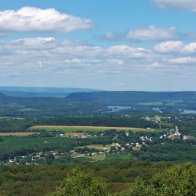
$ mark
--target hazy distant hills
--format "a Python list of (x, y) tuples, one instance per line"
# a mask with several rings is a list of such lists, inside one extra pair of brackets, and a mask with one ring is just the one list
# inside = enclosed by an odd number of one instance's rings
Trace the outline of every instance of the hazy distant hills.
[(52, 102), (72, 102), (91, 103), (95, 102), (100, 103), (107, 105), (126, 106), (132, 106), (136, 105), (143, 106), (183, 106), (181, 107), (190, 105), (192, 107), (196, 107), (196, 92), (187, 91), (183, 92), (155, 92), (133, 91), (100, 91), (91, 89), (73, 88), (48, 88), (26, 87), (0, 87), (0, 94), (2, 97), (2, 94), (7, 97), (6, 99), (13, 100), (14, 97), (18, 99), (15, 99), (20, 102), (27, 101), (28, 103), (28, 99), (23, 98), (31, 98), (31, 100), (38, 100), (35, 98), (40, 98), (44, 104), (44, 97), (46, 103), (49, 99), (45, 99), (48, 97)]
[[(106, 91), (90, 92), (94, 90), (84, 89), (71, 89), (39, 88), (28, 88), (30, 89), (12, 88), (7, 89), (3, 88), (5, 89), (0, 89), (0, 115), (5, 116), (9, 115), (14, 116), (54, 116), (75, 115), (79, 115), (104, 114), (113, 111), (110, 107), (114, 107), (115, 112), (119, 108), (129, 109), (132, 111), (148, 111), (157, 113), (162, 112), (167, 112), (178, 113), (183, 110), (196, 110), (196, 92), (145, 92), (123, 91)], [(79, 91), (86, 91), (91, 91), (89, 92), (76, 92)]]
[(129, 105), (138, 104), (149, 105), (152, 103), (157, 103), (151, 105), (162, 105), (162, 103), (173, 105), (176, 103), (181, 104), (185, 103), (189, 103), (191, 104), (196, 103), (196, 92), (147, 92), (127, 91), (114, 91), (110, 92), (106, 91), (108, 92), (92, 92), (72, 93), (70, 94), (65, 98), (70, 101), (83, 102), (102, 102), (106, 104), (113, 105)]
[(4, 95), (16, 97), (64, 97), (70, 94), (70, 93), (81, 92), (88, 92), (97, 91), (97, 90), (81, 88), (59, 88), (41, 87), (0, 87), (0, 93), (3, 93)]

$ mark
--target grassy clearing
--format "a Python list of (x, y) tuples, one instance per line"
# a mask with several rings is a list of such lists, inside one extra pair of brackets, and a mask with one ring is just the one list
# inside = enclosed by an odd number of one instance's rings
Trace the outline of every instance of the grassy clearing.
[(87, 156), (83, 154), (78, 154), (80, 153), (76, 154), (73, 156), (71, 156), (75, 159), (84, 158), (86, 158), (86, 160), (91, 162), (102, 161), (106, 159), (106, 155), (102, 154), (104, 155), (97, 154), (93, 156)]
[(92, 159), (92, 162), (101, 161), (105, 160), (106, 158), (106, 156), (104, 155), (94, 155), (96, 156), (91, 156), (88, 158)]
[(51, 145), (56, 145), (60, 146), (68, 142), (68, 143), (72, 141), (72, 138), (59, 138), (61, 137), (41, 138), (21, 137), (14, 136), (12, 137), (2, 137), (3, 141), (0, 142), (0, 153), (2, 152), (9, 151), (18, 150), (26, 148), (39, 147)]
[(106, 131), (114, 129), (118, 131), (131, 131), (140, 132), (138, 131), (145, 132), (151, 132), (155, 130), (148, 130), (143, 128), (127, 127), (114, 127), (96, 126), (44, 126), (40, 125), (42, 126), (34, 126), (28, 129), (31, 131), (39, 131), (43, 130), (48, 131), (55, 131), (72, 132), (93, 132), (91, 131), (99, 132)]
[(102, 145), (86, 145), (88, 146), (83, 146), (89, 148), (90, 149), (94, 149), (102, 151), (109, 151), (111, 146), (109, 145), (104, 146)]
[(13, 136), (21, 137), (30, 136), (37, 133), (33, 132), (7, 132), (5, 133), (0, 133), (0, 137)]
[(83, 132), (65, 132), (64, 135), (66, 137), (80, 137), (85, 135), (85, 133)]

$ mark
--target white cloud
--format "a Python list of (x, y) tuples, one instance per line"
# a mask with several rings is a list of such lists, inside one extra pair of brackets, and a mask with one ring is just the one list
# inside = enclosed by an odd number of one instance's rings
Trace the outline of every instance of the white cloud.
[(113, 46), (109, 48), (108, 47), (107, 53), (108, 55), (113, 56), (126, 56), (126, 58), (145, 58), (149, 55), (149, 51), (142, 48), (136, 48), (130, 47), (126, 45), (115, 45), (117, 46)]
[[(47, 77), (50, 81), (51, 76), (59, 77), (69, 79), (67, 78), (84, 75), (93, 79), (93, 76), (104, 74), (110, 77), (114, 76), (125, 77), (122, 75), (135, 74), (145, 75), (147, 72), (151, 72), (148, 74), (153, 74), (165, 72), (172, 72), (179, 69), (186, 69), (185, 67), (195, 66), (194, 65), (196, 57), (196, 53), (191, 53), (194, 51), (185, 52), (185, 49), (189, 48), (193, 48), (194, 43), (185, 44), (179, 41), (173, 41), (164, 42), (154, 47), (157, 49), (151, 49), (139, 48), (126, 45), (114, 45), (110, 47), (104, 47), (89, 45), (83, 43), (64, 40), (59, 40), (52, 37), (47, 37), (43, 38), (40, 37), (36, 38), (28, 38), (9, 41), (0, 41), (0, 70), (1, 68), (0, 76), (11, 77), (10, 74), (19, 73), (22, 78), (27, 78), (38, 77), (40, 74), (40, 81)], [(14, 77), (19, 77), (18, 75), (14, 75)]]
[(15, 44), (15, 46), (24, 47), (27, 49), (36, 49), (38, 50), (42, 48), (43, 50), (43, 47), (48, 49), (51, 48), (52, 48), (52, 46), (55, 42), (55, 38), (51, 37), (45, 37), (47, 38), (40, 37), (36, 37), (38, 38), (29, 38), (19, 39), (13, 42), (12, 43), (12, 48)]
[(91, 28), (93, 24), (91, 20), (81, 18), (66, 14), (67, 13), (61, 13), (54, 9), (42, 9), (34, 7), (24, 7), (16, 11), (15, 10), (11, 10), (1, 11), (0, 14), (0, 32), (2, 33), (13, 32), (54, 32), (67, 33), (78, 29), (82, 29)]
[(183, 42), (179, 41), (165, 41), (167, 42), (163, 42), (159, 44), (157, 44), (154, 48), (154, 50), (159, 53), (174, 53), (179, 52), (180, 49), (184, 46)]
[(189, 43), (187, 44), (186, 42), (186, 44), (181, 41), (165, 41), (167, 42), (163, 42), (159, 44), (155, 45), (154, 50), (158, 53), (162, 53), (169, 54), (174, 55), (172, 54), (185, 55), (194, 55), (192, 56), (196, 55), (196, 42)]
[(182, 50), (183, 53), (187, 53), (190, 54), (195, 53), (196, 55), (196, 42), (192, 42), (194, 43), (187, 44)]
[(175, 31), (177, 30), (173, 27), (168, 28), (164, 28), (156, 27), (151, 25), (151, 26), (146, 27), (142, 28), (130, 29), (128, 32), (124, 33), (115, 33), (109, 32), (102, 36), (100, 37), (108, 40), (117, 41), (122, 40), (120, 41), (125, 40), (141, 42), (154, 41), (159, 41), (178, 40), (195, 40), (196, 36), (196, 33), (194, 32), (187, 33)]
[(0, 41), (0, 65), (1, 71), (0, 76), (6, 73), (9, 73), (11, 69), (13, 73), (17, 72), (23, 74), (24, 77), (28, 77), (30, 78), (34, 75), (38, 74), (55, 75), (65, 75), (69, 78), (69, 74), (74, 74), (76, 75), (81, 74), (96, 73), (98, 74), (105, 73), (115, 74), (120, 73), (124, 73), (135, 70), (138, 71), (148, 62), (151, 55), (151, 52), (142, 48), (138, 48), (132, 47), (125, 45), (118, 45), (104, 48), (104, 47), (89, 45), (83, 43), (75, 42), (64, 40), (58, 40), (52, 37), (48, 37), (43, 38), (39, 37), (40, 38), (28, 38), (9, 41)]
[(166, 40), (171, 39), (175, 37), (176, 33), (174, 28), (158, 28), (154, 26), (150, 26), (146, 28), (144, 28), (134, 29), (129, 31), (126, 37), (126, 38), (130, 40), (143, 41), (161, 40)]
[(196, 1), (194, 0), (153, 0), (159, 7), (163, 7), (163, 8), (167, 7), (170, 8), (185, 9), (191, 11), (196, 12)]
[(180, 57), (178, 58), (174, 58), (170, 60), (169, 59), (169, 63), (174, 64), (189, 64), (196, 63), (196, 58), (188, 57)]
[[(126, 45), (116, 45), (106, 48), (98, 46), (88, 45), (83, 43), (64, 40), (58, 40), (52, 37), (40, 37), (36, 38), (27, 38), (10, 41), (0, 41), (0, 55), (2, 54), (6, 55), (15, 54), (20, 55), (24, 54), (29, 55), (44, 56), (46, 55), (50, 57), (54, 56), (58, 56), (62, 58), (70, 57), (66, 59), (65, 58), (64, 62), (69, 63), (80, 63), (85, 61), (80, 59), (87, 58), (91, 60), (88, 62), (99, 62), (99, 59), (108, 58), (112, 58), (115, 60), (112, 62), (118, 62), (117, 64), (121, 64), (119, 62), (122, 62), (121, 58), (115, 58), (118, 57), (122, 57), (127, 59), (130, 58), (147, 58), (151, 54), (149, 50), (142, 48), (131, 47)], [(20, 56), (21, 59), (27, 56)]]
[(30, 38), (5, 41), (0, 41), (0, 80), (1, 84), (6, 81), (13, 85), (14, 84), (26, 84), (29, 80), (29, 85), (42, 84), (42, 82), (48, 85), (53, 85), (55, 84), (68, 86), (74, 84), (79, 86), (88, 84), (93, 86), (93, 82), (100, 82), (104, 85), (113, 82), (118, 85), (119, 81), (124, 81), (129, 83), (134, 81), (137, 86), (142, 80), (146, 86), (146, 80), (152, 80), (152, 85), (162, 76), (162, 82), (166, 82), (168, 75), (173, 79), (173, 75), (184, 75), (196, 73), (196, 53), (193, 49), (194, 43), (183, 43), (179, 41), (173, 42), (170, 41), (161, 43), (157, 51), (151, 47), (151, 49), (139, 48), (128, 45), (115, 45), (108, 47), (103, 47), (90, 45), (83, 43), (64, 40), (59, 40), (52, 37), (47, 37), (43, 38), (40, 37), (36, 38)]
[(175, 29), (176, 28), (170, 27), (172, 28), (161, 28), (153, 26), (150, 26), (142, 28), (131, 29), (126, 33), (117, 34), (110, 32), (106, 33), (103, 37), (104, 39), (111, 40), (122, 40), (139, 41), (154, 41), (167, 40), (174, 39), (179, 36)]

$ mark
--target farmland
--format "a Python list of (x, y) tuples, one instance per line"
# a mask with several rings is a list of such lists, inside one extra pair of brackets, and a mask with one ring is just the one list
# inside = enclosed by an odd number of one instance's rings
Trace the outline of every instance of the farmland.
[[(168, 114), (160, 113), (159, 109), (155, 108), (156, 115), (149, 113), (132, 114), (127, 111), (111, 114), (96, 115), (56, 116), (27, 116), (23, 117), (19, 116), (7, 116), (0, 117), (0, 163), (5, 169), (4, 173), (10, 168), (35, 169), (40, 167), (40, 171), (47, 167), (51, 166), (57, 171), (56, 180), (52, 181), (43, 179), (38, 176), (40, 180), (26, 180), (26, 176), (24, 177), (25, 181), (23, 187), (19, 186), (15, 186), (16, 180), (11, 181), (11, 189), (7, 185), (0, 189), (0, 194), (6, 195), (3, 191), (12, 191), (19, 188), (21, 194), (26, 187), (27, 194), (33, 192), (36, 185), (36, 189), (41, 191), (35, 195), (44, 195), (44, 190), (41, 189), (41, 184), (50, 183), (51, 190), (47, 188), (47, 193), (54, 191), (56, 186), (59, 185), (63, 177), (59, 180), (59, 172), (60, 168), (65, 168), (64, 176), (69, 172), (71, 168), (79, 167), (83, 169), (91, 167), (100, 176), (108, 180), (108, 188), (114, 193), (119, 192), (126, 188), (129, 180), (133, 180), (140, 176), (147, 179), (161, 167), (156, 169), (156, 164), (151, 165), (152, 162), (168, 161), (163, 163), (163, 168), (167, 167), (170, 161), (175, 162), (195, 162), (196, 153), (195, 149), (196, 125), (196, 119), (194, 115)], [(139, 164), (140, 160), (143, 165), (139, 165), (133, 169), (128, 167), (132, 164)], [(52, 174), (50, 170), (44, 177), (47, 178)], [(182, 136), (175, 135), (177, 129)], [(20, 186), (21, 181), (20, 176), (17, 181)], [(27, 175), (22, 172), (17, 175)], [(31, 182), (34, 187), (28, 186)], [(31, 179), (34, 179), (34, 172)], [(14, 192), (9, 194), (14, 196)], [(10, 176), (3, 174), (2, 176)]]
[(21, 137), (14, 136), (10, 137), (1, 137), (3, 141), (4, 142), (0, 142), (0, 152), (12, 151), (25, 149), (28, 148), (38, 147), (40, 148), (46, 146), (55, 145), (55, 144), (60, 146), (62, 144), (73, 140), (70, 138), (57, 138), (53, 137), (49, 138), (45, 138), (39, 137), (40, 138), (25, 137)]
[(7, 132), (5, 133), (0, 133), (0, 137), (11, 136), (18, 136), (19, 137), (30, 136), (37, 133), (32, 132)]
[(143, 128), (123, 127), (115, 127), (97, 126), (50, 126), (45, 125), (41, 126), (34, 126), (28, 129), (31, 131), (54, 131), (71, 132), (93, 132), (93, 131), (97, 132), (101, 132), (110, 130), (123, 131), (143, 132), (150, 132), (155, 130), (151, 129), (153, 130), (148, 130)]

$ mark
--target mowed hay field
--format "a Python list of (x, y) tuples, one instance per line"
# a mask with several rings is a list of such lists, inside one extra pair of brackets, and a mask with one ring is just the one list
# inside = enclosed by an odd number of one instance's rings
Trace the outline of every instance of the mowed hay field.
[(6, 132), (4, 133), (0, 133), (0, 137), (12, 136), (16, 136), (21, 137), (30, 136), (37, 133), (32, 132)]
[(106, 131), (114, 129), (118, 131), (126, 131), (145, 132), (149, 132), (154, 131), (153, 129), (149, 130), (143, 128), (125, 127), (114, 127), (96, 126), (50, 126), (45, 125), (41, 126), (34, 126), (28, 129), (31, 131), (39, 131), (43, 130), (48, 131), (55, 131), (72, 132), (90, 132), (94, 131), (97, 132), (101, 131)]

